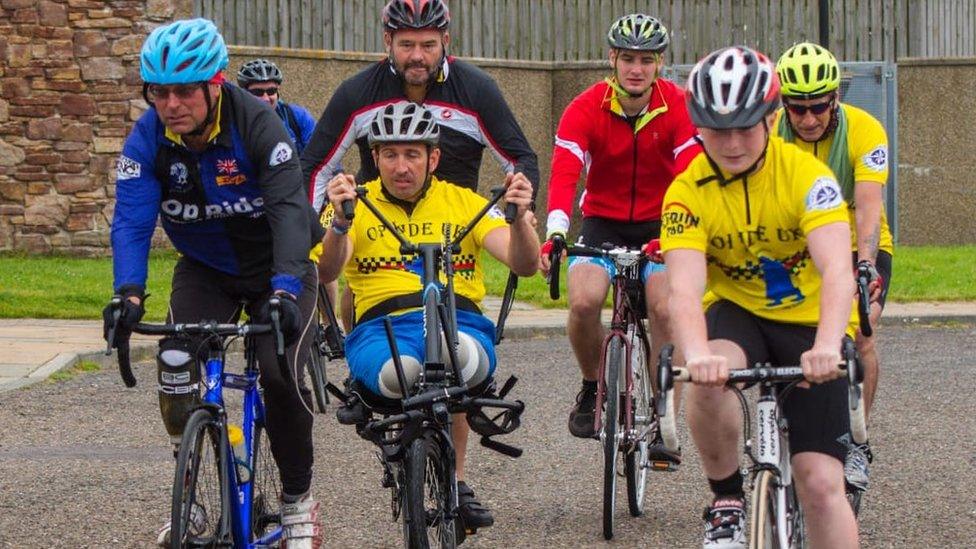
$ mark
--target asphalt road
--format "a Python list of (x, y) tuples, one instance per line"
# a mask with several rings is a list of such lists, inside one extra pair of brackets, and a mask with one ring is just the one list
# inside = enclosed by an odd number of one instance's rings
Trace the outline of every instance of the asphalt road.
[[(159, 416), (154, 388), (154, 365), (138, 366), (139, 387), (125, 390), (114, 370), (84, 374), (67, 381), (44, 383), (0, 397), (0, 547), (149, 547), (168, 514), (173, 463)], [(523, 458), (511, 459), (474, 445), (469, 453), (469, 481), (496, 516), (496, 525), (469, 539), (466, 547), (700, 547), (700, 515), (708, 494), (693, 447), (685, 443), (685, 462), (678, 472), (651, 475), (646, 516), (630, 518), (624, 498), (618, 497), (617, 536), (611, 545), (601, 538), (601, 459), (597, 442), (573, 439), (566, 430), (566, 414), (577, 390), (578, 375), (565, 338), (507, 341), (499, 348), (502, 375), (515, 372), (521, 379), (514, 393), (528, 404), (523, 428), (508, 439), (526, 449)], [(976, 418), (971, 398), (976, 381), (976, 328), (964, 326), (887, 328), (883, 336), (883, 378), (871, 432), (876, 459), (862, 514), (861, 533), (863, 547), (967, 547), (976, 545)], [(323, 524), (327, 547), (395, 547), (399, 542), (399, 525), (391, 521), (388, 491), (380, 487), (380, 467), (369, 444), (359, 439), (351, 428), (339, 426), (331, 414), (316, 416), (314, 496), (323, 502)], [(337, 380), (342, 374), (340, 364), (331, 364), (330, 375)]]

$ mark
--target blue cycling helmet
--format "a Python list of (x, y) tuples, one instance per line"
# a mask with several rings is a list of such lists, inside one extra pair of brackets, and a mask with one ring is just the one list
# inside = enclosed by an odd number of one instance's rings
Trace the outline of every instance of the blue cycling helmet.
[(159, 84), (184, 84), (208, 81), (228, 65), (229, 61), (227, 48), (222, 37), (212, 21), (201, 18), (182, 20), (155, 29), (143, 44), (140, 56), (140, 72), (142, 80), (146, 83)]

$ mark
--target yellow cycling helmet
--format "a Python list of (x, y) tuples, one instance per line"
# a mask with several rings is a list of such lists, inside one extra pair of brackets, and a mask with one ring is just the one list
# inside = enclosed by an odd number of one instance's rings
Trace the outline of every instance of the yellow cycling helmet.
[(776, 68), (781, 84), (781, 92), (783, 96), (808, 99), (823, 95), (839, 88), (840, 82), (840, 72), (838, 63), (833, 54), (821, 46), (807, 42), (794, 45), (779, 58)]

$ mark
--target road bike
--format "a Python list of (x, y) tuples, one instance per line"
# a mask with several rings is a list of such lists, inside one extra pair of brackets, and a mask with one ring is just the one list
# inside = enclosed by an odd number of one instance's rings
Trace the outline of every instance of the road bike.
[[(675, 459), (662, 459), (662, 455), (652, 456), (651, 445), (658, 439), (659, 419), (654, 407), (651, 374), (648, 369), (650, 349), (645, 327), (646, 309), (641, 271), (650, 259), (643, 251), (608, 245), (598, 248), (580, 245), (567, 246), (561, 237), (555, 237), (550, 259), (549, 285), (551, 299), (559, 299), (559, 270), (562, 252), (566, 251), (569, 256), (604, 258), (615, 266), (616, 272), (612, 279), (613, 305), (610, 328), (603, 342), (595, 408), (594, 431), (601, 442), (603, 450), (603, 536), (609, 540), (613, 537), (619, 459), (622, 458), (627, 490), (628, 509), (633, 517), (641, 516), (644, 510), (648, 471), (675, 471)], [(667, 447), (673, 452), (677, 450), (677, 444)]]
[[(768, 364), (756, 364), (751, 368), (730, 370), (727, 385), (737, 396), (743, 410), (743, 429), (744, 451), (751, 464), (748, 468), (751, 473), (750, 515), (748, 540), (750, 548), (796, 548), (805, 546), (803, 514), (793, 482), (787, 420), (781, 414), (781, 403), (797, 383), (804, 380), (802, 369), (798, 366), (773, 367)], [(673, 413), (667, 406), (676, 381), (691, 381), (687, 369), (672, 366), (674, 346), (666, 345), (661, 353), (658, 371), (658, 396), (659, 414)], [(849, 389), (849, 411), (854, 414), (856, 407), (864, 408), (860, 392), (851, 390), (861, 376), (861, 367), (851, 339), (844, 339), (841, 368), (846, 371)], [(751, 432), (749, 421), (749, 405), (740, 387), (742, 383), (759, 385), (759, 396), (756, 404), (755, 433)], [(852, 420), (851, 427), (855, 439), (866, 439), (866, 435)], [(669, 433), (669, 437), (677, 437), (676, 433)]]
[[(274, 337), (279, 366), (290, 386), (292, 378), (286, 359), (277, 298), (271, 298), (271, 324), (222, 324), (207, 321), (193, 324), (138, 324), (131, 330), (139, 334), (190, 338), (201, 343), (207, 355), (202, 378), (203, 391), (200, 404), (189, 416), (184, 428), (177, 456), (172, 492), (170, 546), (174, 549), (193, 547), (230, 547), (244, 549), (277, 546), (282, 536), (278, 499), (281, 489), (278, 469), (266, 438), (265, 409), (258, 381), (259, 371), (254, 343), (258, 336)], [(243, 392), (243, 416), (239, 426), (243, 436), (243, 450), (233, 451), (228, 418), (223, 392), (225, 388)], [(242, 375), (226, 371), (226, 356), (229, 345), (237, 338), (243, 338), (245, 365)], [(117, 345), (120, 373), (126, 386), (133, 387), (137, 383), (131, 369), (127, 337)], [(123, 298), (116, 295), (113, 300), (113, 326), (109, 331), (108, 342), (114, 341)], [(106, 354), (111, 354), (111, 342)]]

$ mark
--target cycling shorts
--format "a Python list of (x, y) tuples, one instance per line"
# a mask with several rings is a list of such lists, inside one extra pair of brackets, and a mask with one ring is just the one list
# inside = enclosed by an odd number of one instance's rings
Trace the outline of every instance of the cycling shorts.
[[(826, 383), (813, 385), (807, 388), (794, 385), (782, 403), (782, 412), (789, 425), (789, 442), (791, 455), (809, 451), (829, 455), (843, 462), (847, 453), (847, 439), (849, 431), (849, 416), (847, 400), (847, 382), (844, 377)], [(760, 318), (730, 301), (720, 299), (706, 310), (706, 320), (709, 340), (722, 339), (732, 341), (744, 351), (747, 365), (767, 362), (774, 366), (798, 366), (802, 353), (812, 348), (816, 333), (816, 327), (784, 323)]]
[[(350, 376), (376, 395), (382, 395), (379, 386), (379, 375), (384, 365), (392, 356), (383, 322), (387, 316), (381, 316), (359, 324), (345, 338), (345, 348), (347, 363), (350, 369)], [(410, 356), (423, 364), (425, 357), (425, 342), (422, 310), (415, 310), (403, 314), (389, 315), (396, 338), (398, 350), (401, 356)], [(494, 345), (495, 326), (493, 322), (483, 315), (458, 309), (457, 314), (458, 329), (474, 338), (484, 349), (489, 359), (489, 377), (493, 374), (496, 364)]]
[[(661, 224), (659, 220), (636, 223), (625, 223), (597, 217), (588, 217), (583, 219), (583, 223), (577, 243), (592, 247), (600, 247), (605, 243), (635, 249), (640, 249), (652, 239), (659, 237)], [(568, 270), (580, 264), (591, 264), (596, 265), (604, 269), (610, 280), (616, 275), (616, 268), (612, 261), (601, 257), (578, 257), (570, 257), (568, 265)], [(641, 281), (646, 283), (652, 273), (665, 272), (665, 264), (646, 261), (641, 271)]]

